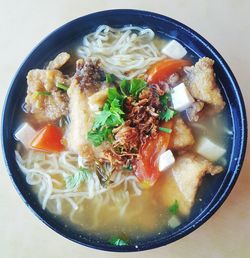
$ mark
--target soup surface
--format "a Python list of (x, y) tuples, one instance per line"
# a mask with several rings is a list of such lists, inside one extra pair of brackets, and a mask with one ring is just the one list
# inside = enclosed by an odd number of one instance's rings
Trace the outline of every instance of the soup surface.
[(64, 219), (65, 223), (80, 230), (100, 235), (113, 245), (129, 245), (139, 239), (177, 228), (188, 218), (195, 203), (202, 201), (197, 196), (198, 187), (207, 187), (208, 191), (210, 186), (200, 186), (205, 175), (216, 178), (226, 166), (226, 156), (227, 142), (232, 133), (227, 125), (225, 104), (215, 78), (212, 60), (206, 57), (202, 58), (195, 63), (185, 48), (175, 40), (157, 38), (151, 29), (129, 26), (117, 29), (102, 25), (94, 32), (84, 37), (83, 41), (59, 54), (42, 69), (32, 69), (27, 76), (27, 94), (23, 107), (20, 124), (15, 134), (17, 142), (16, 159), (29, 184), (37, 195), (41, 206)]

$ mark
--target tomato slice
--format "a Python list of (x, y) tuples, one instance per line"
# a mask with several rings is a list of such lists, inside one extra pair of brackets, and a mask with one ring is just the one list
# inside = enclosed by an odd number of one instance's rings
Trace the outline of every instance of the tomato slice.
[(163, 59), (156, 63), (151, 66), (150, 67), (147, 72), (148, 76), (148, 83), (154, 84), (152, 83), (157, 83), (164, 80), (172, 74), (183, 68), (185, 66), (190, 66), (191, 64), (192, 63), (188, 60), (186, 60), (180, 59), (181, 60), (172, 59)]
[(61, 141), (63, 137), (63, 134), (60, 128), (54, 125), (50, 124), (49, 124), (45, 126), (45, 127), (41, 129), (33, 140), (31, 144), (31, 147), (38, 150), (48, 152), (58, 152), (63, 151), (65, 147), (64, 146)]
[[(142, 188), (148, 188), (154, 185), (154, 184), (160, 176), (161, 174), (158, 167), (158, 159), (161, 154), (168, 148), (171, 136), (171, 133), (159, 132), (156, 137), (149, 137), (145, 143), (140, 147), (139, 152), (139, 156), (136, 165), (136, 169), (135, 174), (141, 183)], [(171, 120), (167, 122), (164, 122), (162, 126), (171, 129), (173, 126), (173, 121)]]

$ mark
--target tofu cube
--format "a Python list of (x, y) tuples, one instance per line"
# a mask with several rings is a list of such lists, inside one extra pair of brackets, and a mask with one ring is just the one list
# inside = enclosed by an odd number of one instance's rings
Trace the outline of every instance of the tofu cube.
[(160, 51), (165, 55), (166, 55), (171, 58), (176, 59), (182, 59), (187, 53), (186, 49), (178, 42), (176, 40), (172, 40)]
[(216, 144), (209, 139), (205, 137), (202, 137), (198, 143), (196, 149), (197, 153), (204, 157), (213, 162), (217, 160), (223, 156), (226, 152), (226, 150), (222, 147)]
[(27, 148), (29, 148), (32, 141), (36, 135), (37, 134), (36, 130), (33, 129), (28, 123), (24, 123), (17, 129), (14, 135), (16, 139), (17, 140), (21, 142)]
[(191, 95), (187, 89), (184, 83), (182, 83), (173, 88), (171, 95), (172, 101), (172, 102), (174, 109), (180, 112), (184, 111), (186, 109), (191, 106), (194, 101), (193, 97)]
[(164, 172), (165, 171), (169, 168), (175, 163), (175, 159), (171, 150), (168, 150), (166, 151), (159, 156), (159, 161), (158, 165), (159, 169), (160, 172)]

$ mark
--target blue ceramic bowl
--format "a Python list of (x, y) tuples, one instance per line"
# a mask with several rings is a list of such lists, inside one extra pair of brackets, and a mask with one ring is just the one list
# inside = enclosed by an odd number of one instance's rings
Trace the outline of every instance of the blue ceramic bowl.
[[(27, 205), (43, 222), (55, 231), (67, 238), (83, 245), (102, 250), (123, 252), (128, 251), (137, 251), (155, 248), (161, 246), (168, 244), (181, 238), (198, 228), (202, 224), (220, 207), (225, 200), (232, 189), (240, 172), (244, 157), (247, 139), (247, 126), (245, 109), (243, 99), (238, 85), (229, 67), (219, 53), (206, 40), (191, 29), (175, 20), (155, 13), (135, 10), (109, 10), (88, 15), (81, 17), (66, 24), (56, 30), (47, 37), (33, 50), (18, 70), (11, 84), (6, 100), (3, 112), (2, 129), (2, 146), (6, 164), (8, 168), (9, 174), (17, 190)], [(228, 121), (231, 126), (234, 133), (230, 140), (228, 152), (228, 163), (225, 172), (215, 178), (209, 177), (205, 178), (205, 183), (209, 184), (210, 191), (199, 191), (198, 196), (202, 198), (202, 202), (196, 204), (189, 219), (182, 225), (175, 230), (150, 237), (135, 242), (130, 246), (117, 247), (109, 244), (97, 236), (93, 236), (85, 232), (79, 232), (75, 229), (69, 227), (65, 227), (64, 222), (42, 209), (35, 196), (27, 185), (23, 176), (15, 160), (14, 152), (16, 145), (13, 134), (16, 127), (22, 103), (23, 103), (26, 91), (26, 76), (28, 71), (33, 68), (43, 67), (46, 62), (54, 57), (58, 52), (67, 50), (72, 43), (79, 42), (84, 35), (94, 31), (100, 24), (106, 24), (115, 27), (121, 27), (127, 24), (150, 27), (153, 30), (161, 37), (169, 37), (178, 39), (190, 52), (195, 61), (200, 57), (207, 56), (215, 60), (215, 70), (220, 87), (228, 108)]]

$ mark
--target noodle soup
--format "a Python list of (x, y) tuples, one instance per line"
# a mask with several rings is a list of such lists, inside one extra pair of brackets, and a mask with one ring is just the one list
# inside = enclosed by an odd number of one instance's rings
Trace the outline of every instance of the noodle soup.
[(117, 29), (102, 25), (94, 32), (84, 37), (82, 43), (77, 46), (76, 54), (63, 52), (47, 63), (45, 69), (31, 69), (27, 76), (27, 93), (22, 121), (15, 134), (17, 140), (16, 159), (29, 184), (34, 190), (42, 207), (64, 219), (65, 223), (84, 231), (100, 235), (113, 245), (131, 245), (136, 240), (177, 228), (189, 217), (195, 203), (199, 202), (197, 191), (205, 175), (218, 177), (226, 165), (226, 141), (232, 134), (225, 119), (225, 103), (216, 82), (213, 67), (214, 61), (205, 57), (193, 63), (185, 48), (177, 41), (157, 38), (151, 29), (129, 26)]

